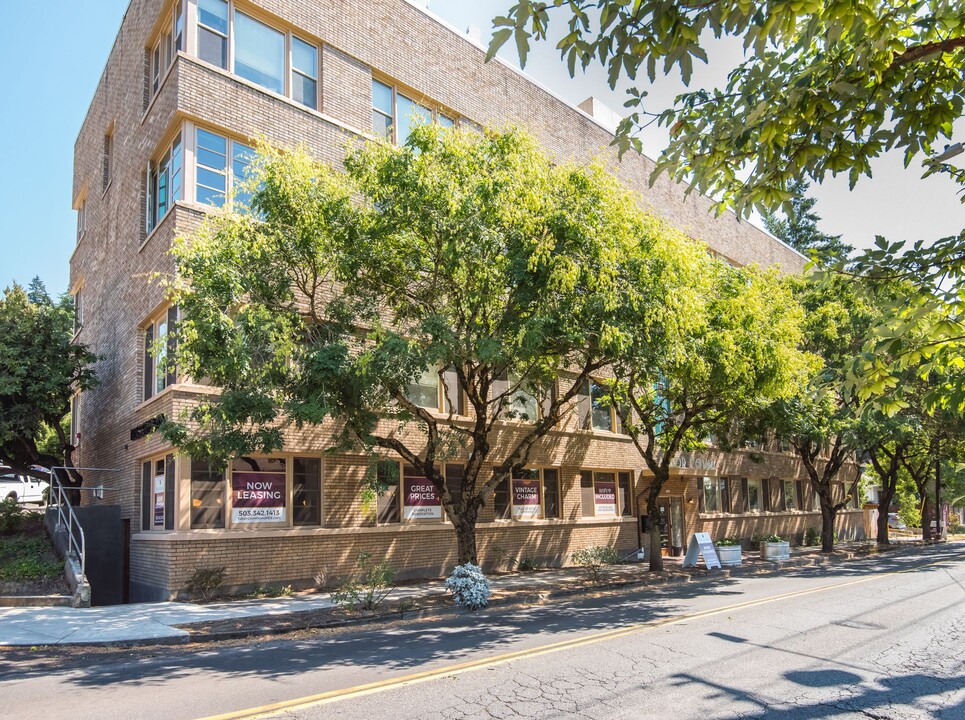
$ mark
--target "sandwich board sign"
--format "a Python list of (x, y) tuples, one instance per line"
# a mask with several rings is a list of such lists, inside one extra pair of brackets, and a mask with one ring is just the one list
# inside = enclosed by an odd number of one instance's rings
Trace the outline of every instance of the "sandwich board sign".
[(682, 567), (696, 567), (698, 563), (698, 558), (702, 555), (705, 566), (709, 569), (722, 567), (714, 545), (712, 541), (709, 533), (694, 533), (691, 538), (687, 553), (683, 562)]

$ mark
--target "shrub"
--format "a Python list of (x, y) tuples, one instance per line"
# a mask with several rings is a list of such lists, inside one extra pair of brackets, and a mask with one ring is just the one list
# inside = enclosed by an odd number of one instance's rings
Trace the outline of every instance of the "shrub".
[(517, 565), (517, 569), (521, 572), (532, 572), (543, 568), (543, 566), (534, 558), (522, 558)]
[(0, 502), (0, 535), (13, 535), (20, 531), (24, 521), (24, 510), (14, 498), (7, 498)]
[(227, 572), (226, 566), (210, 568), (196, 568), (186, 585), (185, 589), (192, 596), (200, 599), (205, 602), (213, 600), (218, 594), (224, 583)]
[(803, 544), (806, 546), (813, 546), (818, 544), (820, 540), (820, 533), (815, 527), (810, 527), (805, 530), (803, 538)]
[(455, 603), (472, 611), (478, 610), (487, 606), (491, 595), (491, 585), (479, 566), (468, 563), (463, 565), (456, 566), (449, 578), (445, 582), (447, 589), (452, 593)]
[(714, 544), (721, 547), (741, 546), (741, 540), (737, 538), (731, 537), (718, 539)]
[(773, 543), (785, 542), (783, 538), (776, 534), (770, 534), (761, 538), (761, 542)]
[(357, 558), (358, 573), (356, 578), (350, 579), (341, 584), (336, 591), (332, 593), (332, 600), (338, 604), (343, 605), (350, 611), (374, 611), (380, 606), (393, 589), (392, 581), (396, 572), (385, 559), (375, 565), (371, 565), (372, 553), (364, 551), (360, 551)]
[(507, 570), (512, 570), (516, 563), (515, 559), (511, 557), (511, 551), (507, 548), (501, 546), (495, 545), (492, 549), (493, 566), (492, 568), (493, 572), (499, 572), (500, 568), (505, 564)]
[(258, 586), (253, 594), (256, 598), (265, 598), (291, 597), (294, 593), (292, 584), (287, 586), (269, 584), (264, 586)]
[(592, 546), (574, 552), (572, 558), (575, 565), (581, 566), (592, 583), (600, 584), (603, 578), (603, 570), (604, 566), (616, 564), (618, 557), (616, 552), (612, 547), (604, 546)]

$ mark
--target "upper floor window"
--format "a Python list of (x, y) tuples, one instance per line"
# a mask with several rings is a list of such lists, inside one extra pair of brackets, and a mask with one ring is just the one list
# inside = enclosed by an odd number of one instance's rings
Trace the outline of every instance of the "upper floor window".
[(103, 175), (102, 182), (103, 190), (106, 191), (110, 184), (112, 177), (113, 164), (114, 136), (113, 127), (111, 127), (104, 137), (103, 160)]
[(425, 370), (420, 377), (408, 385), (406, 395), (408, 400), (416, 406), (437, 412), (440, 408), (440, 378), (438, 370), (434, 369)]
[(182, 2), (178, 1), (164, 23), (162, 32), (151, 52), (151, 92), (152, 96), (158, 92), (164, 74), (173, 62), (178, 51), (184, 50), (184, 14)]
[(178, 199), (182, 199), (183, 185), (183, 158), (182, 135), (180, 131), (171, 144), (156, 161), (149, 163), (147, 182), (147, 229), (149, 233), (157, 226)]
[(591, 379), (586, 381), (578, 393), (576, 410), (579, 416), (579, 421), (581, 429), (588, 429), (615, 432), (619, 432), (619, 418), (615, 409), (610, 402), (608, 393), (604, 385)]
[(144, 390), (143, 397), (145, 401), (176, 382), (177, 374), (173, 362), (174, 352), (176, 348), (176, 327), (178, 319), (178, 306), (171, 306), (154, 317), (144, 330)]
[(79, 287), (74, 293), (73, 297), (74, 303), (74, 333), (78, 332), (82, 328), (84, 321), (83, 287)]
[(197, 46), (199, 59), (221, 68), (228, 70), (249, 81), (313, 109), (318, 107), (319, 51), (317, 46), (288, 32), (278, 29), (239, 10), (226, 0), (198, 0)]
[(228, 60), (228, 22), (229, 6), (227, 0), (198, 0), (198, 34), (197, 43), (199, 59), (227, 70)]
[(455, 126), (455, 120), (441, 112), (432, 109), (414, 100), (396, 88), (373, 78), (373, 134), (400, 145), (405, 143), (415, 127), (434, 121), (446, 127)]
[(86, 219), (87, 221), (86, 212), (86, 198), (81, 200), (77, 210), (77, 240), (79, 241), (83, 236), (86, 231)]
[(251, 193), (242, 186), (248, 176), (249, 168), (256, 151), (253, 148), (238, 141), (232, 140), (199, 127), (196, 132), (196, 177), (195, 198), (197, 202), (223, 208), (228, 195), (228, 188), (233, 188), (234, 200), (238, 207), (248, 207), (251, 200)]

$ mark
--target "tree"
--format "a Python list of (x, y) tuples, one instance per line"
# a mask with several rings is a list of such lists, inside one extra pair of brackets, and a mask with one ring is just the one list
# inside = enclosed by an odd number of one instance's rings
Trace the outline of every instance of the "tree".
[[(559, 422), (591, 375), (606, 367), (623, 349), (623, 331), (613, 320), (624, 257), (659, 246), (652, 218), (641, 211), (636, 198), (599, 167), (553, 162), (521, 131), (479, 133), (427, 125), (415, 129), (404, 147), (372, 142), (348, 153), (343, 173), (298, 153), (281, 154), (268, 149), (256, 165), (252, 206), (257, 216), (220, 215), (174, 249), (180, 277), (176, 298), (182, 309), (177, 363), (192, 377), (208, 377), (222, 390), (218, 399), (195, 408), (188, 422), (167, 426), (166, 434), (193, 455), (228, 456), (279, 449), (287, 426), (312, 427), (334, 418), (340, 430), (337, 445), (400, 458), (435, 485), (457, 534), (459, 563), (477, 562), (475, 527), (484, 499), (517, 468), (525, 466), (541, 439)], [(459, 483), (441, 469), (456, 458), (465, 463)], [(661, 300), (655, 293), (639, 308), (642, 313), (656, 312)], [(434, 396), (426, 403), (417, 397), (420, 382)], [(444, 412), (434, 409), (436, 386), (445, 403)]]
[[(637, 308), (654, 286), (649, 282), (631, 283), (631, 293), (622, 307), (621, 321), (628, 337), (627, 347), (614, 365), (615, 380), (611, 383), (611, 401), (618, 410), (623, 424), (652, 475), (647, 497), (650, 532), (650, 570), (662, 570), (658, 498), (669, 479), (673, 460), (682, 452), (705, 446), (708, 437), (727, 438), (736, 421), (776, 399), (786, 397), (805, 380), (811, 368), (808, 356), (800, 351), (802, 311), (787, 288), (773, 272), (733, 268), (699, 251), (684, 253), (665, 241), (661, 291), (671, 303), (657, 324), (649, 314)], [(654, 274), (646, 262), (632, 267), (646, 280)]]
[(846, 259), (855, 249), (842, 241), (840, 235), (835, 236), (829, 235), (819, 230), (818, 225), (821, 219), (814, 210), (816, 200), (806, 195), (810, 183), (798, 179), (791, 182), (789, 188), (792, 193), (789, 210), (783, 219), (771, 212), (764, 214), (763, 218), (766, 229), (778, 238), (802, 254), (811, 255), (826, 262), (832, 262), (836, 259)]
[(818, 495), (822, 517), (822, 552), (832, 552), (834, 545), (834, 524), (838, 512), (847, 506), (847, 498), (857, 485), (860, 475), (857, 471), (850, 487), (840, 499), (834, 496), (834, 486), (842, 470), (855, 459), (855, 452), (864, 449), (857, 430), (865, 407), (846, 381), (845, 370), (852, 355), (859, 351), (867, 334), (877, 318), (876, 311), (856, 285), (839, 276), (824, 278), (822, 282), (810, 276), (796, 276), (788, 279), (805, 311), (803, 348), (820, 359), (820, 366), (808, 381), (799, 386), (793, 396), (773, 403), (747, 424), (755, 434), (774, 433), (777, 438), (788, 441), (801, 461), (813, 490)]
[[(852, 187), (864, 176), (871, 176), (871, 161), (885, 152), (902, 152), (906, 168), (919, 152), (934, 156), (941, 138), (951, 138), (954, 123), (962, 117), (965, 89), (961, 71), (965, 58), (965, 5), (947, 0), (917, 0), (907, 3), (873, 0), (852, 2), (754, 3), (733, 0), (669, 3), (658, 0), (519, 0), (495, 25), (489, 57), (512, 37), (524, 66), (531, 42), (548, 39), (552, 19), (565, 20), (566, 28), (557, 46), (571, 74), (596, 62), (607, 67), (612, 88), (625, 77), (630, 83), (626, 105), (632, 112), (619, 126), (615, 143), (621, 153), (642, 148), (639, 131), (654, 122), (670, 128), (670, 143), (657, 160), (651, 182), (663, 173), (716, 200), (718, 213), (731, 206), (738, 214), (794, 212), (794, 182), (804, 179), (819, 183), (828, 175), (847, 174)], [(965, 408), (965, 320), (962, 316), (961, 286), (965, 270), (965, 230), (948, 238), (915, 238), (913, 244), (879, 238), (877, 247), (837, 270), (883, 281), (910, 280), (916, 288), (910, 302), (887, 317), (853, 360), (851, 369), (856, 391), (864, 399), (881, 396), (916, 359), (912, 356), (922, 350), (946, 370), (960, 370), (947, 391), (960, 410)], [(639, 81), (644, 71), (650, 80), (677, 67), (685, 83), (691, 81), (694, 59), (706, 62), (708, 43), (725, 36), (743, 41), (746, 58), (730, 71), (725, 87), (690, 91), (677, 96), (671, 108), (652, 107)], [(925, 175), (941, 173), (965, 189), (965, 171), (945, 162), (926, 160)], [(907, 344), (905, 329), (920, 337), (918, 348)], [(924, 324), (920, 317), (935, 310), (941, 317)], [(889, 366), (877, 360), (883, 353), (893, 358)]]
[[(28, 292), (16, 284), (6, 289), (0, 303), (0, 460), (22, 474), (46, 477), (33, 466), (72, 466), (73, 443), (64, 419), (69, 414), (71, 400), (75, 392), (88, 390), (97, 385), (93, 367), (97, 357), (84, 346), (73, 342), (73, 301), (68, 295), (53, 301), (39, 279), (33, 279)], [(70, 470), (65, 484), (77, 487), (83, 482), (79, 471)]]

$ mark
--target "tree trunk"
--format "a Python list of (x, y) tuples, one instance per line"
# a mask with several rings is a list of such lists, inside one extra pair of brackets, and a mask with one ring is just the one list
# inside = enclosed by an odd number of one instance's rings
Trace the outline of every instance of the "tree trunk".
[(933, 504), (927, 496), (923, 494), (924, 499), (921, 516), (922, 516), (922, 536), (924, 541), (930, 541), (932, 538), (932, 528), (931, 530), (932, 512)]
[(479, 565), (477, 552), (476, 535), (476, 525), (478, 517), (478, 504), (470, 500), (464, 503), (460, 513), (456, 516), (454, 524), (457, 537), (458, 559), (458, 564), (462, 565), (468, 563)]
[(889, 518), (889, 510), (895, 494), (895, 488), (883, 486), (879, 501), (879, 514), (877, 520), (877, 545), (882, 546), (886, 546), (890, 544), (889, 531), (890, 530), (888, 522)]
[(820, 500), (822, 519), (822, 533), (821, 538), (822, 546), (821, 553), (832, 553), (834, 550), (834, 527), (836, 512), (833, 501), (830, 496), (830, 489), (827, 495), (821, 493)]
[(664, 485), (669, 476), (669, 473), (658, 472), (654, 477), (651, 483), (648, 495), (648, 528), (650, 533), (649, 552), (649, 569), (652, 573), (664, 570), (660, 533), (660, 516), (658, 499)]

